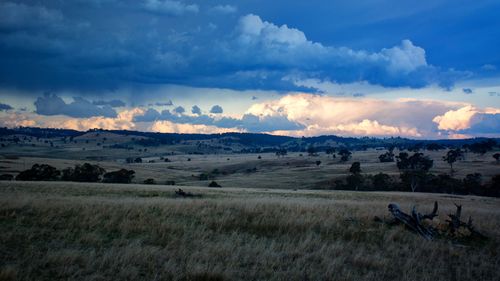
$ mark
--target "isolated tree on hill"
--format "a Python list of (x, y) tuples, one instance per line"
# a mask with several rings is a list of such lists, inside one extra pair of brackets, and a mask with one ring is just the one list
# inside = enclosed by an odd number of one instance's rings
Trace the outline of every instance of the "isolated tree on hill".
[(433, 161), (428, 156), (424, 156), (423, 153), (414, 153), (414, 155), (410, 156), (405, 152), (401, 152), (397, 157), (397, 166), (401, 173), (401, 177), (402, 181), (408, 183), (412, 192), (416, 191), (419, 185), (427, 176), (429, 171), (433, 165)]
[(341, 162), (345, 162), (349, 160), (351, 158), (352, 152), (351, 152), (347, 149), (346, 148), (342, 148), (338, 153), (341, 157), (340, 160)]
[(464, 156), (464, 155), (463, 151), (459, 148), (455, 148), (457, 149), (452, 149), (447, 152), (447, 153), (443, 158), (443, 160), (447, 162), (450, 166), (450, 173), (452, 176), (453, 172), (453, 163), (454, 163), (460, 160), (463, 160)]

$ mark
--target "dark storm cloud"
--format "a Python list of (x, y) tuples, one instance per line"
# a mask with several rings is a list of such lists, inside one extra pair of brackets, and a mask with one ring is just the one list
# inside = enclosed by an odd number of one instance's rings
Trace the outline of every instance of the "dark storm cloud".
[(470, 122), (471, 123), (471, 127), (467, 129), (460, 131), (460, 133), (471, 134), (498, 134), (500, 131), (500, 114), (477, 113), (473, 116)]
[(68, 104), (61, 98), (54, 94), (45, 93), (43, 97), (38, 97), (34, 104), (35, 105), (37, 114), (50, 116), (55, 115), (64, 115), (77, 118), (85, 118), (97, 116), (109, 117), (113, 118), (117, 116), (116, 111), (111, 107), (109, 105), (99, 106), (93, 104), (89, 101), (80, 97), (74, 97), (72, 102)]
[(174, 103), (170, 100), (163, 102), (156, 102), (155, 105), (158, 106), (172, 106), (173, 104)]
[(0, 111), (5, 111), (13, 109), (13, 107), (7, 104), (1, 103), (0, 104)]
[(126, 106), (125, 102), (124, 102), (120, 100), (115, 99), (113, 100), (106, 101), (102, 100), (95, 101), (91, 102), (95, 105), (103, 106), (104, 105), (108, 105), (111, 107), (122, 107)]
[(222, 107), (218, 105), (215, 105), (211, 108), (210, 113), (216, 114), (220, 114), (223, 113), (223, 109)]
[[(385, 38), (365, 40), (373, 45), (351, 47), (352, 40), (331, 41), (337, 36), (365, 37), (363, 33), (338, 32), (334, 37), (329, 33), (314, 33), (315, 29), (301, 19), (289, 18), (288, 13), (298, 4), (282, 1), (242, 3), (242, 8), (224, 3), (208, 4), (202, 1), (151, 0), (137, 1), (128, 0), (112, 1), (26, 1), (4, 2), (0, 4), (0, 86), (36, 90), (50, 90), (67, 89), (88, 92), (116, 89), (133, 85), (167, 84), (238, 89), (305, 90), (286, 78), (314, 78), (342, 83), (364, 81), (390, 87), (406, 86), (421, 87), (436, 83), (449, 88), (455, 80), (468, 76), (468, 72), (446, 69), (433, 64), (427, 58), (440, 59), (439, 53), (427, 51), (427, 46), (435, 46), (434, 41), (425, 42), (420, 38), (414, 41), (403, 33), (390, 34), (391, 40)], [(319, 1), (316, 7), (301, 8), (304, 14), (320, 12), (333, 5), (330, 1)], [(283, 9), (272, 18), (265, 12), (268, 5), (283, 5)], [(379, 14), (369, 14), (359, 25), (365, 26), (372, 20), (378, 20)], [(484, 58), (491, 57), (493, 50), (487, 49)], [(323, 17), (314, 21), (328, 20), (332, 17)], [(339, 22), (345, 25), (356, 25), (351, 22)], [(465, 48), (468, 44), (453, 44)], [(422, 4), (421, 11), (429, 8)], [(247, 14), (255, 10), (257, 14)]]
[(466, 94), (472, 94), (473, 92), (473, 90), (469, 88), (463, 88), (462, 91)]
[(265, 116), (261, 117), (250, 114), (245, 114), (241, 119), (229, 117), (216, 118), (208, 115), (199, 115), (193, 116), (182, 114), (173, 114), (168, 110), (164, 110), (160, 113), (153, 109), (148, 109), (142, 116), (135, 116), (134, 121), (137, 122), (151, 122), (159, 120), (166, 120), (174, 123), (198, 125), (215, 126), (221, 128), (234, 128), (243, 129), (252, 132), (266, 132), (280, 130), (299, 130), (304, 128), (305, 126), (299, 123), (291, 121), (285, 116)]
[(196, 105), (194, 105), (191, 110), (192, 113), (197, 115), (201, 115), (201, 109)]
[(185, 112), (185, 111), (184, 107), (180, 106), (179, 106), (175, 108), (174, 107), (173, 111), (178, 114), (181, 114)]

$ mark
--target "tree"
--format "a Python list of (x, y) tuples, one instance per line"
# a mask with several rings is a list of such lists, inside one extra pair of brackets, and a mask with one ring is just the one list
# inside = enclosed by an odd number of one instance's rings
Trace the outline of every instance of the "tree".
[(0, 175), (0, 180), (6, 181), (10, 181), (14, 179), (14, 176), (10, 174), (4, 174)]
[(410, 156), (405, 152), (401, 152), (397, 157), (397, 166), (401, 173), (400, 177), (404, 183), (408, 183), (412, 192), (415, 192), (420, 184), (427, 177), (428, 171), (433, 167), (433, 161), (428, 156), (424, 156), (423, 153), (414, 153), (414, 155)]
[(357, 174), (361, 173), (361, 171), (360, 162), (355, 162), (353, 163), (352, 164), (350, 168), (349, 171), (351, 174)]
[(447, 162), (450, 166), (450, 173), (452, 176), (453, 172), (453, 163), (454, 163), (459, 160), (463, 160), (464, 155), (462, 150), (459, 148), (455, 148), (457, 149), (452, 149), (447, 152), (447, 153), (443, 158), (443, 160)]
[(336, 151), (336, 149), (332, 147), (330, 147), (326, 149), (326, 154), (331, 155), (329, 154), (334, 154)]
[(472, 144), (468, 144), (464, 145), (464, 148), (469, 150), (470, 152), (477, 153), (482, 155), (489, 151), (493, 149), (493, 147), (497, 145), (496, 141), (491, 139), (480, 142), (477, 142)]
[(465, 178), (463, 180), (463, 184), (466, 191), (471, 194), (475, 194), (479, 195), (481, 194), (482, 180), (482, 175), (479, 173), (475, 173), (473, 174), (467, 174)]
[(208, 187), (220, 187), (222, 186), (217, 183), (218, 182), (213, 181), (209, 183)]
[(387, 152), (383, 154), (379, 155), (379, 157), (378, 157), (380, 162), (382, 163), (387, 162), (394, 162), (394, 154), (390, 151)]
[(374, 190), (388, 190), (392, 189), (390, 187), (392, 184), (391, 177), (387, 174), (383, 173), (379, 173), (375, 175), (374, 175), (372, 179), (372, 182)]
[(134, 177), (135, 171), (131, 170), (123, 169), (119, 169), (121, 170), (105, 173), (103, 177), (103, 182), (108, 183), (130, 183)]
[(285, 157), (283, 156), (287, 155), (287, 150), (283, 148), (280, 149), (276, 151), (276, 155), (279, 159), (279, 157)]
[(494, 154), (493, 155), (494, 160), (495, 159), (497, 163), (500, 162), (500, 153), (496, 153)]
[(446, 148), (446, 147), (440, 144), (436, 143), (431, 143), (426, 145), (426, 149), (430, 151), (436, 151), (441, 150)]
[(342, 148), (338, 153), (341, 157), (340, 161), (342, 162), (346, 162), (347, 161), (351, 158), (352, 152), (351, 152), (347, 149), (346, 148)]
[(57, 180), (61, 172), (54, 167), (46, 164), (34, 164), (31, 169), (23, 171), (16, 176), (16, 180), (21, 181), (50, 181)]
[(316, 153), (316, 148), (312, 145), (310, 145), (307, 150), (309, 156), (314, 156), (318, 155)]
[(346, 178), (347, 184), (349, 187), (355, 190), (358, 190), (360, 186), (363, 182), (363, 176), (361, 175), (361, 171), (360, 162), (353, 162), (349, 170), (351, 174)]
[(88, 163), (84, 163), (83, 165), (75, 165), (75, 168), (67, 168), (62, 171), (62, 180), (68, 181), (87, 182), (97, 182), (101, 180), (101, 176), (106, 172), (103, 168), (97, 165), (93, 165)]
[(153, 178), (149, 178), (143, 181), (144, 184), (148, 184), (153, 185), (151, 184), (156, 184), (156, 182)]

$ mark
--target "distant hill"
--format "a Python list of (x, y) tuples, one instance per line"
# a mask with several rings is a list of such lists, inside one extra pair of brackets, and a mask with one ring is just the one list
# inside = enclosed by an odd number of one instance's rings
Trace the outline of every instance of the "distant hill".
[[(343, 137), (331, 135), (298, 138), (294, 137), (255, 133), (233, 133), (211, 134), (190, 134), (146, 132), (123, 130), (109, 130), (93, 129), (86, 132), (66, 129), (38, 128), (27, 127), (21, 127), (17, 128), (0, 128), (0, 137), (5, 137), (15, 135), (24, 135), (39, 138), (73, 138), (82, 136), (86, 137), (92, 133), (111, 134), (135, 137), (137, 144), (145, 146), (167, 145), (190, 141), (218, 140), (219, 142), (227, 144), (236, 143), (248, 148), (249, 152), (254, 151), (255, 148), (270, 147), (285, 147), (291, 151), (303, 151), (306, 147), (314, 146), (319, 152), (329, 147), (344, 146), (354, 149), (381, 148), (386, 148), (392, 146), (403, 148), (410, 148), (414, 147), (423, 148), (431, 144), (449, 147), (453, 147), (462, 146), (466, 144), (471, 144), (487, 140), (486, 138), (480, 138), (453, 140), (421, 140), (396, 137), (383, 138), (365, 137), (356, 138), (354, 137)], [(500, 139), (493, 139), (498, 143)]]

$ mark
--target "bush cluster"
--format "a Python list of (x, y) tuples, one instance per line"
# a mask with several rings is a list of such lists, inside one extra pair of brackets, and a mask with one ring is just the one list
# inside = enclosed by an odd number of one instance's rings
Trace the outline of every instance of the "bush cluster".
[(56, 181), (60, 180), (64, 181), (87, 182), (123, 183), (130, 183), (134, 177), (135, 171), (131, 170), (123, 169), (106, 173), (105, 169), (97, 165), (93, 165), (85, 162), (83, 165), (76, 165), (72, 168), (70, 167), (66, 168), (61, 171), (57, 170), (57, 168), (47, 164), (35, 164), (29, 169), (21, 172), (14, 178), (18, 181)]

